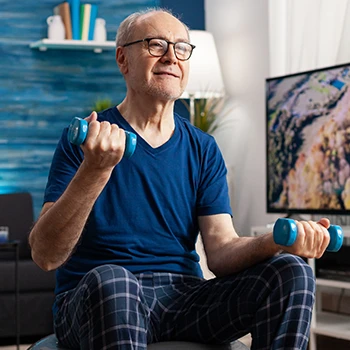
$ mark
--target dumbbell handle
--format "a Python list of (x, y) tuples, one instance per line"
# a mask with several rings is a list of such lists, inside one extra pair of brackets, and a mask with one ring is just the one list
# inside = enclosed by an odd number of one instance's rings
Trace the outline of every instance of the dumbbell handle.
[[(296, 224), (294, 220), (286, 218), (279, 218), (274, 225), (273, 232), (273, 236), (275, 243), (281, 245), (285, 246), (289, 246), (293, 245), (297, 237), (298, 232)], [(331, 225), (328, 229), (330, 236), (330, 242), (326, 250), (332, 252), (337, 252), (341, 248), (343, 241), (343, 232), (341, 227), (336, 225)]]
[[(71, 143), (79, 146), (84, 142), (87, 136), (88, 130), (88, 122), (83, 119), (78, 117), (74, 117), (69, 126), (68, 131), (68, 139)], [(137, 138), (135, 134), (124, 130), (126, 138), (125, 144), (125, 148), (123, 157), (130, 158), (133, 154), (135, 150), (137, 142)]]

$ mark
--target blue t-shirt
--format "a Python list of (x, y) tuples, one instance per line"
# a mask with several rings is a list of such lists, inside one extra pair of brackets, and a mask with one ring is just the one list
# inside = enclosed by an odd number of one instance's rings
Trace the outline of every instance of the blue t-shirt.
[[(195, 244), (198, 234), (198, 216), (226, 213), (232, 214), (230, 206), (226, 176), (227, 171), (220, 151), (213, 137), (192, 126), (186, 119), (174, 114), (175, 128), (173, 135), (166, 143), (154, 149), (138, 135), (136, 150), (131, 159), (123, 159), (114, 169), (108, 182), (96, 201), (90, 214), (78, 245), (69, 260), (56, 270), (56, 294), (72, 289), (89, 270), (104, 264), (116, 264), (124, 267), (133, 273), (152, 272), (168, 272), (202, 276), (202, 272), (199, 265), (199, 257), (195, 250)], [(71, 144), (67, 138), (67, 128), (65, 128), (54, 155), (43, 202), (55, 202), (62, 194), (75, 174), (83, 159), (83, 153), (80, 147)], [(121, 115), (116, 107), (98, 114), (98, 121), (107, 120), (130, 132), (137, 133)]]

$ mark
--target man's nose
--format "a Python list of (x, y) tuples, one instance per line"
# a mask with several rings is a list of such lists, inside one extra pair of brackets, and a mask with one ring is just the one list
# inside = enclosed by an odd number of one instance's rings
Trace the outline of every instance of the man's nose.
[(162, 60), (171, 62), (172, 63), (177, 62), (178, 60), (176, 56), (175, 51), (174, 44), (169, 43), (168, 46), (168, 48), (166, 52), (162, 57)]

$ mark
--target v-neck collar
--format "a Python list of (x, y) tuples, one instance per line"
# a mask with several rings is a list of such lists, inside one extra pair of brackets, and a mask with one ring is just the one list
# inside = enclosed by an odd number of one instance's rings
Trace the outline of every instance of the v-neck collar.
[(144, 139), (134, 129), (122, 115), (119, 111), (117, 107), (113, 107), (111, 110), (116, 123), (122, 128), (127, 131), (134, 133), (137, 137), (137, 147), (141, 147), (145, 149), (148, 153), (157, 154), (164, 151), (176, 143), (176, 142), (179, 137), (179, 124), (175, 113), (174, 116), (174, 123), (175, 127), (172, 136), (165, 143), (158, 147), (153, 147)]

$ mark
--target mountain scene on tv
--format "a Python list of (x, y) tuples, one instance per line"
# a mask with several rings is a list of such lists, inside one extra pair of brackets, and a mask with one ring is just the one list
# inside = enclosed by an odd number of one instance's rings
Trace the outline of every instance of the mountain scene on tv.
[(267, 194), (268, 206), (274, 210), (281, 210), (339, 211), (350, 210), (350, 74), (349, 65), (273, 79), (267, 81)]

